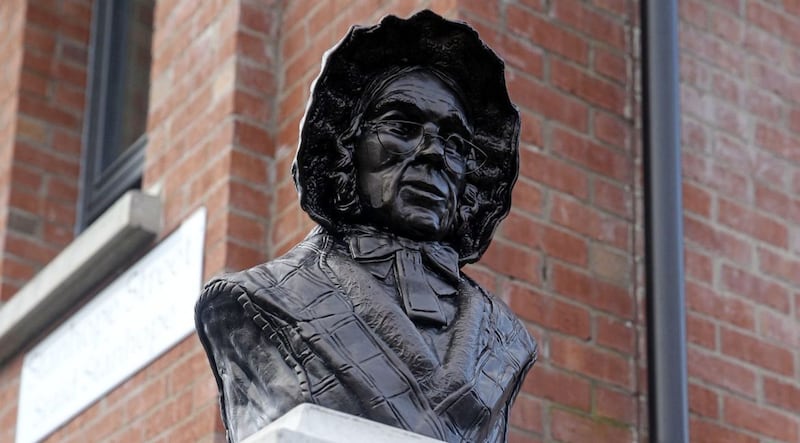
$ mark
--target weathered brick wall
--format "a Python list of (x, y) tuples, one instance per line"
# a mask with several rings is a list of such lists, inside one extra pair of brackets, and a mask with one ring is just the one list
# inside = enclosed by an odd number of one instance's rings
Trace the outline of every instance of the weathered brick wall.
[(635, 172), (638, 158), (633, 127), (635, 48), (633, 31), (636, 1), (464, 2), (464, 17), (474, 22), (483, 36), (507, 59), (510, 91), (523, 115), (520, 179), (514, 194), (514, 207), (476, 271), (527, 321), (542, 346), (541, 360), (529, 377), (514, 412), (515, 441), (632, 441), (640, 438), (638, 394), (639, 384), (637, 336), (636, 261), (642, 247), (634, 242), (634, 230), (641, 217), (634, 212)]
[[(507, 301), (541, 342), (541, 358), (524, 387), (512, 416), (512, 442), (641, 441), (646, 438), (641, 295), (641, 198), (636, 86), (638, 71), (637, 0), (266, 1), (201, 2), (157, 1), (144, 188), (160, 192), (165, 205), (165, 235), (200, 205), (208, 207), (204, 277), (229, 269), (241, 269), (279, 254), (300, 240), (312, 223), (298, 208), (289, 169), (297, 142), (299, 120), (322, 55), (354, 23), (373, 23), (386, 13), (405, 15), (423, 6), (471, 22), (506, 61), (509, 88), (522, 113), (521, 171), (511, 212), (483, 260), (466, 271)], [(693, 441), (797, 441), (800, 410), (800, 276), (800, 176), (797, 149), (800, 136), (800, 30), (797, 3), (750, 0), (681, 0), (682, 84), (686, 214), (690, 387)], [(0, 222), (8, 210), (32, 215), (43, 227), (13, 254), (35, 271), (70, 240), (76, 185), (82, 99), (77, 100), (80, 44), (88, 39), (88, 18), (43, 26), (55, 11), (86, 9), (89, 0), (30, 1), (45, 13), (0, 4), (0, 26), (13, 31), (0, 37), (0, 53), (19, 58), (18, 74), (1, 65), (0, 100), (0, 117), (0, 161), (7, 168), (19, 139), (41, 154), (36, 165), (20, 157), (21, 170), (39, 171), (37, 183), (9, 186), (20, 173), (0, 172), (0, 198), (9, 199), (11, 190), (36, 196), (36, 206), (25, 209), (28, 198), (0, 204)], [(48, 441), (80, 441), (91, 434), (101, 441), (222, 441), (214, 382), (196, 338), (189, 337), (60, 429)], [(0, 441), (13, 441), (20, 356), (0, 369)], [(16, 90), (37, 112), (16, 111)], [(46, 28), (49, 38), (23, 28), (22, 10), (32, 29)], [(5, 295), (14, 292), (28, 277), (14, 280)], [(63, 111), (78, 121), (72, 130)], [(2, 234), (0, 244), (15, 236)]]
[[(0, 251), (4, 250), (5, 240), (5, 229), (9, 210), (8, 206), (11, 181), (11, 162), (16, 136), (16, 117), (18, 105), (20, 70), (23, 52), (23, 38), (25, 19), (26, 3), (22, 0), (3, 2), (0, 6), (0, 22), (3, 26), (4, 31), (0, 37), (0, 53), (5, 61), (0, 66)], [(0, 258), (0, 276), (3, 276), (3, 260)], [(0, 300), (5, 292), (2, 288), (2, 282), (0, 282)]]
[(691, 429), (692, 441), (800, 442), (800, 198), (800, 2), (751, 0), (715, 1), (681, 0), (681, 82), (685, 214)]
[[(17, 56), (10, 52), (11, 62), (3, 68), (9, 72), (17, 68), (16, 101), (15, 113), (2, 120), (6, 126), (3, 135), (3, 177), (7, 184), (1, 235), (4, 243), (0, 253), (0, 300), (7, 300), (73, 239), (80, 163), (81, 137), (91, 6), (90, 0), (66, 0), (54, 1), (32, 0), (27, 2), (4, 3), (3, 8), (24, 15), (19, 43)], [(15, 57), (21, 58), (16, 65)], [(8, 38), (13, 39), (13, 31)]]

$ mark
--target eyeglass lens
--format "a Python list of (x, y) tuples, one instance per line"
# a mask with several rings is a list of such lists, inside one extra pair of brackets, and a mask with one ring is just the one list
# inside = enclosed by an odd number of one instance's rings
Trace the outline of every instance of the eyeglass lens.
[[(370, 124), (371, 128), (375, 133), (382, 148), (396, 155), (409, 155), (419, 150), (423, 143), (426, 132), (424, 125), (414, 122), (399, 120), (384, 120)], [(473, 144), (462, 137), (456, 134), (445, 137), (435, 134), (427, 133), (431, 137), (435, 137), (441, 141), (445, 151), (445, 165), (454, 173), (471, 173), (479, 169), (486, 162), (485, 154)]]

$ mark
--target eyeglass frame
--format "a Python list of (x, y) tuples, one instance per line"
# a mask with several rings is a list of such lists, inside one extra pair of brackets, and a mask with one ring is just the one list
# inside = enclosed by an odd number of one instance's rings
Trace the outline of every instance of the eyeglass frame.
[[(438, 134), (431, 133), (422, 123), (401, 119), (383, 119), (372, 121), (363, 121), (362, 126), (374, 132), (382, 148), (395, 155), (406, 157), (414, 155), (419, 152), (424, 144), (425, 135), (436, 138), (441, 140), (444, 150), (444, 163), (447, 169), (456, 174), (471, 174), (476, 172), (484, 166), (488, 158), (487, 154), (472, 142), (460, 134), (452, 134), (446, 137)], [(380, 126), (393, 123), (398, 123), (419, 128), (418, 140), (415, 146), (407, 151), (398, 151), (387, 147), (380, 136)], [(449, 140), (454, 137), (456, 137), (461, 140), (471, 153), (476, 153), (481, 155), (473, 155), (472, 159), (469, 158), (469, 153), (464, 155), (456, 149), (451, 149), (448, 147), (452, 144)], [(457, 153), (464, 163), (464, 171), (459, 171), (455, 170), (450, 163), (452, 161), (452, 152)], [(467, 169), (467, 164), (470, 160), (476, 161), (477, 165), (474, 169)], [(392, 137), (396, 137), (402, 139), (412, 140), (414, 138), (402, 135), (390, 134)]]

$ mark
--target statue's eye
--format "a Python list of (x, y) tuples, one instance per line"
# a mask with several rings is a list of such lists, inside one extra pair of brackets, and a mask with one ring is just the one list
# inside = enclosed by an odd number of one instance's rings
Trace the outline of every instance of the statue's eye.
[(412, 122), (399, 120), (386, 120), (381, 122), (379, 129), (383, 133), (398, 137), (409, 138), (415, 137), (420, 132), (420, 126), (417, 124)]
[(469, 153), (469, 149), (466, 144), (464, 139), (460, 135), (454, 134), (445, 138), (447, 147), (452, 152), (460, 155), (465, 156)]

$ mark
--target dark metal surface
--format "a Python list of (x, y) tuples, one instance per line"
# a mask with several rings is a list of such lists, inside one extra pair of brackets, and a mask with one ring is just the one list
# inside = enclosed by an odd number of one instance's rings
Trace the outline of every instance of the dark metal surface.
[(219, 386), (223, 417), (230, 441), (240, 441), (302, 402), (314, 403), (450, 442), (505, 442), (509, 409), (536, 356), (536, 343), (508, 307), (460, 271), (461, 265), (476, 261), (487, 248), (496, 225), (509, 211), (511, 190), (517, 177), (519, 117), (506, 92), (502, 63), (466, 24), (446, 20), (427, 10), (405, 20), (390, 16), (371, 28), (355, 27), (329, 55), (312, 93), (293, 170), (303, 208), (319, 224), (304, 241), (282, 257), (251, 269), (217, 278), (207, 284), (196, 309), (197, 328)]
[(688, 442), (688, 414), (685, 315), (683, 264), (683, 244), (680, 147), (679, 84), (678, 68), (677, 5), (675, 0), (644, 1), (642, 5), (644, 89), (644, 160), (645, 164), (646, 254), (649, 409), (649, 429), (651, 441), (662, 443)]

